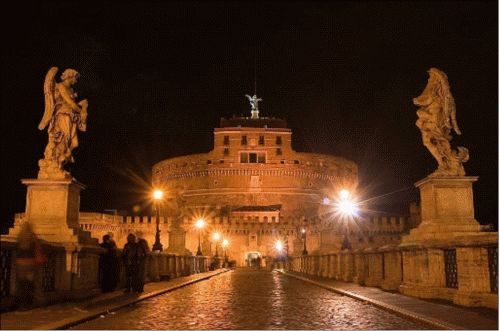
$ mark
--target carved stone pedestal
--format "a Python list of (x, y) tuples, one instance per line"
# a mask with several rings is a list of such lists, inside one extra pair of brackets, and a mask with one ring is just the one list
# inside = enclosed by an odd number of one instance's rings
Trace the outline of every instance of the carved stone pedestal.
[(93, 244), (97, 245), (98, 241), (90, 237), (90, 232), (82, 231), (78, 221), (79, 215), (80, 193), (86, 186), (72, 178), (59, 180), (47, 179), (23, 179), (21, 182), (27, 186), (27, 193), (25, 217), (17, 222), (8, 234), (16, 237), (20, 229), (20, 223), (27, 221), (31, 222), (33, 230), (37, 237), (49, 242), (70, 243)]
[(47, 258), (44, 271), (47, 275), (42, 276), (48, 279), (52, 279), (53, 290), (44, 294), (47, 300), (72, 299), (92, 296), (99, 293), (98, 280), (98, 269), (99, 255), (102, 250), (98, 245), (98, 239), (91, 238), (90, 232), (81, 230), (78, 220), (79, 214), (80, 192), (86, 187), (72, 178), (64, 179), (23, 179), (22, 183), (27, 186), (26, 212), (23, 218), (15, 220), (14, 228), (10, 229), (8, 237), (16, 240), (24, 222), (31, 222), (31, 227), (37, 238), (42, 240), (45, 254)]
[(493, 294), (490, 285), (490, 277), (487, 247), (498, 244), (498, 233), (481, 232), (481, 226), (474, 218), (472, 183), (478, 179), (475, 177), (455, 176), (457, 177), (433, 177), (425, 179), (415, 184), (421, 191), (421, 210), (422, 222), (418, 228), (411, 230), (409, 235), (402, 237), (402, 243), (398, 246), (403, 252), (403, 265), (404, 281), (400, 288), (400, 292), (408, 295), (426, 298), (436, 298), (450, 300), (457, 304), (469, 306), (486, 306), (494, 308), (494, 302), (491, 298), (496, 296), (498, 306), (498, 294)]
[(177, 254), (182, 255), (194, 255), (185, 247), (186, 237), (186, 231), (182, 227), (173, 225), (169, 233), (169, 246), (164, 252)]
[(481, 231), (481, 226), (474, 218), (474, 212), (472, 183), (476, 181), (478, 177), (450, 176), (451, 177), (440, 177), (426, 178), (414, 184), (420, 189), (421, 201), (421, 216), (422, 222), (419, 227), (410, 231), (410, 235), (403, 237), (402, 243), (431, 240), (445, 240), (470, 234), (475, 234)]

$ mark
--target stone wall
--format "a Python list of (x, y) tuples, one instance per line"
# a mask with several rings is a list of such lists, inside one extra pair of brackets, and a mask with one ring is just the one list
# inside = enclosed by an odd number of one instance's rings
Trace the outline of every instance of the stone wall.
[(480, 306), (498, 309), (498, 233), (483, 233), (481, 234), (453, 242), (446, 245), (421, 246), (389, 245), (352, 250), (334, 251), (321, 254), (296, 255), (290, 256), (284, 267), (292, 271), (342, 280), (368, 286), (375, 286), (387, 290), (396, 290), (414, 297), (445, 299), (459, 305), (468, 306)]

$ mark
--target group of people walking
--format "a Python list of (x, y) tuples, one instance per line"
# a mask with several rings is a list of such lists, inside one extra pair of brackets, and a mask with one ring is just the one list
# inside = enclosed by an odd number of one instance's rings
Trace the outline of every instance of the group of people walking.
[[(141, 238), (137, 242), (135, 234), (129, 234), (127, 237), (127, 242), (124, 247), (122, 252), (121, 257), (125, 270), (125, 283), (124, 292), (143, 292), (145, 281), (145, 271), (146, 255), (149, 250), (147, 241)], [(120, 278), (120, 263), (118, 251), (116, 245), (109, 235), (103, 236), (103, 242), (100, 246), (105, 249), (105, 252), (101, 253), (100, 260), (101, 289), (103, 293), (113, 292), (117, 288)]]

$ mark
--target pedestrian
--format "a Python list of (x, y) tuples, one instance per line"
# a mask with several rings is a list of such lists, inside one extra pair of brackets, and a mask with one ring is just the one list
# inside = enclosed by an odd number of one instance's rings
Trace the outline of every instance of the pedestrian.
[(137, 283), (139, 268), (138, 245), (136, 242), (136, 238), (134, 234), (129, 234), (127, 237), (127, 242), (124, 246), (122, 254), (122, 258), (125, 266), (125, 270), (126, 280), (124, 292), (130, 292), (133, 290), (133, 286)]
[(111, 239), (110, 235), (103, 236), (103, 242), (99, 245), (106, 251), (100, 254), (99, 268), (101, 277), (101, 287), (102, 293), (107, 293), (112, 292), (116, 289), (118, 281), (119, 273), (119, 267), (117, 249), (115, 242)]
[(19, 310), (27, 310), (33, 308), (36, 304), (36, 298), (40, 291), (40, 270), (42, 266), (46, 261), (46, 258), (41, 246), (33, 230), (30, 222), (26, 221), (22, 226), (18, 235), (18, 239), (19, 249), (16, 262), (17, 268), (17, 294), (19, 301)]
[(147, 241), (143, 238), (140, 238), (138, 242), (138, 276), (136, 280), (134, 291), (137, 292), (143, 292), (144, 290), (145, 280), (146, 260), (149, 249)]

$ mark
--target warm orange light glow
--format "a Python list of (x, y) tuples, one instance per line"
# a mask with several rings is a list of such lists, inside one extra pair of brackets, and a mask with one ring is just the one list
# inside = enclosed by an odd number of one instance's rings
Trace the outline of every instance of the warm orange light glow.
[(353, 216), (357, 214), (358, 210), (358, 206), (352, 201), (347, 199), (342, 201), (338, 204), (338, 207), (341, 213), (347, 216)]
[(277, 251), (280, 252), (282, 251), (283, 247), (283, 245), (281, 241), (279, 239), (276, 243), (276, 247), (275, 245)]
[(222, 242), (223, 247), (226, 247), (228, 244), (229, 243), (227, 239), (224, 239)]
[(340, 192), (340, 197), (345, 200), (345, 199), (349, 198), (350, 192), (347, 190), (345, 189)]
[(198, 219), (196, 223), (196, 227), (200, 229), (205, 225), (205, 224), (204, 220), (200, 219)]
[(214, 233), (213, 237), (214, 239), (214, 240), (218, 241), (220, 238), (220, 234), (218, 233)]
[(162, 199), (163, 193), (161, 190), (155, 190), (153, 194), (154, 198), (154, 199), (158, 200)]

